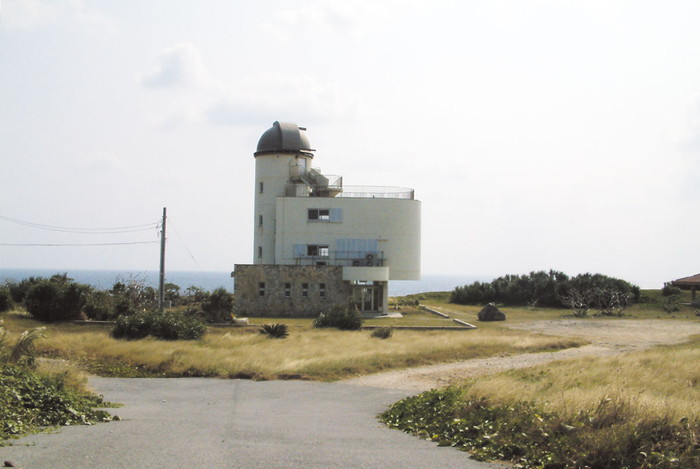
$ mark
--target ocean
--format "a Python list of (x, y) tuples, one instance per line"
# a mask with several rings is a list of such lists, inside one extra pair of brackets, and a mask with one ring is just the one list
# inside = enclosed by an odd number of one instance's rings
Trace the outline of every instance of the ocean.
[[(147, 285), (157, 287), (160, 274), (156, 271), (89, 270), (71, 269), (0, 269), (0, 283), (6, 281), (20, 281), (29, 277), (49, 277), (58, 273), (65, 273), (77, 282), (87, 284), (99, 289), (110, 289), (118, 279), (127, 280), (133, 278), (144, 281)], [(411, 294), (436, 291), (452, 291), (456, 286), (460, 286), (477, 281), (491, 281), (492, 277), (473, 275), (423, 275), (420, 281), (391, 281), (389, 287), (389, 295), (394, 296), (401, 296)], [(230, 272), (222, 271), (172, 271), (166, 273), (166, 282), (173, 283), (184, 289), (191, 286), (195, 286), (207, 291), (222, 287), (233, 292), (233, 280), (230, 276)]]

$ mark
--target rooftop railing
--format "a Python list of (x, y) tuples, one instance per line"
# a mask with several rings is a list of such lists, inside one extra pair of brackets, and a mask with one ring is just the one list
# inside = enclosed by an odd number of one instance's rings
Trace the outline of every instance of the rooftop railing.
[(414, 200), (414, 190), (409, 188), (389, 186), (353, 186), (345, 185), (342, 192), (335, 197), (352, 198), (379, 198), (402, 199)]

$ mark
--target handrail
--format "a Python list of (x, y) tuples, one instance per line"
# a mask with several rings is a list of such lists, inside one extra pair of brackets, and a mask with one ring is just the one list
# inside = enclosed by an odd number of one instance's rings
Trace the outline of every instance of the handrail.
[(336, 197), (349, 198), (380, 198), (403, 199), (414, 200), (414, 190), (410, 188), (390, 186), (346, 186), (343, 187), (343, 192), (337, 195)]

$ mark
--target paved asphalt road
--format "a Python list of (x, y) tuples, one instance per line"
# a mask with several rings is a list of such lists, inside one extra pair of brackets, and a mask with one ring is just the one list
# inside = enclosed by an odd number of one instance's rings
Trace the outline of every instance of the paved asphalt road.
[(108, 400), (123, 403), (124, 407), (112, 410), (122, 421), (86, 426), (64, 427), (57, 433), (33, 435), (15, 441), (12, 447), (0, 447), (0, 462), (8, 460), (25, 469), (44, 468), (218, 468), (485, 468), (504, 467), (472, 461), (465, 453), (386, 428), (376, 420), (376, 415), (393, 402), (405, 396), (406, 392), (343, 384), (290, 381), (274, 381), (262, 382), (195, 378), (181, 379), (118, 379), (96, 378), (91, 380), (92, 386)]

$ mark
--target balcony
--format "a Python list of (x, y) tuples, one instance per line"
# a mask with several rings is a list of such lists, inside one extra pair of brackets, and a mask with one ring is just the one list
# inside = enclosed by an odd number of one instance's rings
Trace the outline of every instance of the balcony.
[(328, 265), (348, 267), (380, 267), (385, 265), (388, 259), (385, 257), (383, 252), (352, 251), (337, 251), (319, 250), (316, 255), (306, 255), (296, 254), (293, 260), (293, 264), (298, 265)]

